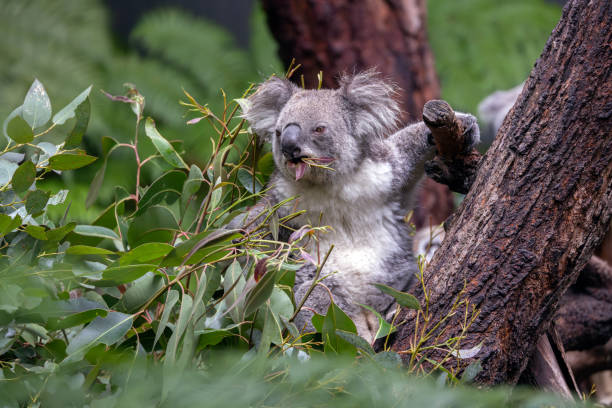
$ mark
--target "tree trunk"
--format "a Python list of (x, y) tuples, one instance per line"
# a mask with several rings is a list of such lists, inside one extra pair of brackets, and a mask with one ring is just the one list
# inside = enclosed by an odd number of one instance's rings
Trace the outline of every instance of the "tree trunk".
[[(612, 214), (612, 112), (611, 49), (612, 5), (606, 0), (573, 0), (565, 7), (561, 20), (551, 35), (517, 102), (506, 118), (493, 144), (481, 164), (473, 185), (448, 231), (445, 239), (424, 274), (433, 321), (439, 321), (450, 313), (452, 301), (463, 292), (481, 312), (469, 329), (461, 348), (483, 345), (476, 357), (483, 367), (476, 380), (483, 384), (515, 383), (526, 366), (539, 338), (547, 329), (561, 297), (587, 262), (608, 228)], [(401, 327), (392, 348), (398, 351), (408, 349), (415, 330), (416, 312), (408, 310), (402, 314), (407, 323)], [(458, 313), (441, 323), (440, 332), (449, 338), (460, 333), (464, 314)], [(424, 293), (416, 293), (423, 304)]]
[[(306, 88), (317, 87), (317, 73), (323, 71), (323, 87), (336, 88), (339, 73), (359, 71), (374, 67), (397, 84), (400, 92), (398, 99), (405, 114), (404, 121), (419, 121), (424, 103), (439, 96), (439, 86), (435, 71), (432, 54), (426, 37), (426, 13), (425, 0), (366, 0), (358, 2), (342, 0), (263, 0), (270, 28), (279, 45), (280, 56), (287, 67), (293, 59), (303, 67), (301, 72)], [(417, 228), (440, 223), (449, 215), (453, 208), (452, 196), (447, 187), (428, 179), (422, 191), (414, 218)], [(297, 83), (301, 82), (300, 74), (291, 78)]]

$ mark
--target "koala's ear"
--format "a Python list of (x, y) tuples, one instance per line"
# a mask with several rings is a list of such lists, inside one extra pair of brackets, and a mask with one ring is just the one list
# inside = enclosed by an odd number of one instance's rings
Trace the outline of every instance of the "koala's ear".
[(255, 133), (264, 139), (269, 140), (274, 132), (276, 123), (281, 110), (290, 98), (299, 88), (288, 80), (276, 77), (272, 77), (257, 87), (257, 91), (249, 97), (249, 106), (244, 113), (243, 117), (247, 119)]
[(352, 76), (345, 75), (340, 78), (340, 91), (348, 103), (350, 108), (355, 114), (355, 135), (359, 137), (374, 137), (385, 138), (397, 130), (400, 118), (400, 107), (395, 99), (396, 95), (393, 84), (382, 79), (381, 75), (374, 70), (368, 70)]

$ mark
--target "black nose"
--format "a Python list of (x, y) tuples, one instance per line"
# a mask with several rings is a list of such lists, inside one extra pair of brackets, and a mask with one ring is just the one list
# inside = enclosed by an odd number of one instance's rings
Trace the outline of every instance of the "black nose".
[(297, 125), (288, 125), (283, 131), (281, 137), (281, 150), (286, 159), (291, 161), (296, 160), (301, 157), (300, 138), (300, 127)]

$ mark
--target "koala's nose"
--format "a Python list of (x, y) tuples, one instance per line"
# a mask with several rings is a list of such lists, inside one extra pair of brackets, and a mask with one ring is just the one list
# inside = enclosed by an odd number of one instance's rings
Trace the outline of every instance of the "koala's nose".
[(297, 125), (288, 125), (283, 131), (281, 137), (281, 150), (284, 156), (289, 160), (295, 160), (301, 156), (301, 149), (299, 145), (300, 134), (301, 128)]

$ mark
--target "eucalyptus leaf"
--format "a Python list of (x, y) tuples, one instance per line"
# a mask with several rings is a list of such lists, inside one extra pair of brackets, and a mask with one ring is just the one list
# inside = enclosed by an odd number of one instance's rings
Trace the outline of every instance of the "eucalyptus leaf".
[(382, 284), (374, 283), (373, 285), (377, 288), (384, 293), (388, 294), (395, 298), (398, 304), (402, 306), (410, 309), (419, 310), (421, 309), (420, 305), (417, 299), (413, 295), (403, 292), (397, 290), (386, 285)]
[(71, 170), (83, 167), (94, 162), (98, 158), (84, 154), (62, 153), (53, 156), (49, 158), (49, 167), (54, 170), (64, 171), (65, 170)]
[(147, 118), (145, 124), (145, 133), (151, 140), (157, 150), (168, 163), (175, 167), (189, 169), (188, 167), (172, 146), (157, 130), (155, 126), (155, 122), (151, 118)]
[(142, 264), (140, 265), (130, 265), (110, 267), (104, 270), (102, 274), (102, 280), (92, 282), (95, 286), (102, 287), (116, 286), (134, 281), (148, 272), (156, 269), (156, 265), (146, 264)]
[(51, 103), (42, 83), (37, 79), (35, 79), (25, 97), (22, 107), (22, 111), (21, 115), (31, 128), (35, 129), (42, 126), (48, 122), (51, 117)]
[(14, 173), (12, 177), (11, 183), (15, 192), (19, 194), (24, 192), (28, 190), (30, 186), (34, 183), (36, 175), (36, 169), (34, 164), (31, 161), (27, 160), (17, 168)]
[(21, 116), (16, 116), (8, 123), (6, 131), (9, 137), (19, 144), (30, 143), (34, 138), (34, 134), (31, 127), (29, 125)]
[(173, 308), (179, 298), (179, 292), (175, 290), (170, 290), (166, 296), (166, 300), (164, 304), (164, 309), (161, 317), (160, 322), (157, 328), (155, 337), (153, 345), (154, 350), (155, 345), (164, 331), (168, 324), (168, 321)]
[(263, 276), (246, 295), (244, 306), (244, 313), (245, 317), (255, 312), (271, 295), (276, 281), (276, 270), (266, 272)]
[(7, 142), (11, 140), (8, 134), (8, 124), (16, 117), (21, 117), (23, 108), (24, 107), (20, 106), (16, 108), (6, 117), (6, 118), (3, 123), (3, 133), (7, 140)]
[(80, 331), (70, 342), (66, 350), (68, 357), (63, 363), (80, 359), (88, 349), (98, 344), (102, 343), (109, 346), (119, 341), (127, 332), (132, 326), (134, 316), (118, 312), (110, 311), (106, 317), (98, 317), (87, 326)]
[(81, 105), (88, 97), (90, 93), (92, 87), (91, 85), (76, 97), (67, 105), (54, 115), (52, 121), (55, 124), (60, 125), (65, 123), (69, 119), (75, 116), (75, 111), (79, 105)]
[(337, 329), (336, 334), (338, 336), (359, 349), (370, 355), (374, 355), (375, 352), (371, 345), (364, 339), (355, 333)]
[(76, 121), (74, 126), (71, 132), (65, 142), (65, 147), (70, 148), (78, 146), (81, 144), (82, 138), (88, 126), (90, 115), (91, 108), (89, 98), (86, 98), (75, 110)]
[(3, 159), (5, 158), (0, 158), (0, 186), (5, 185), (10, 182), (18, 166), (16, 163)]
[(74, 230), (74, 232), (80, 235), (118, 240), (120, 239), (118, 235), (112, 230), (108, 228), (100, 226), (92, 225), (77, 225)]
[(50, 194), (48, 192), (41, 190), (37, 190), (27, 193), (26, 200), (25, 204), (26, 210), (29, 214), (36, 215), (43, 211), (49, 199)]
[(70, 247), (66, 250), (66, 254), (73, 255), (114, 255), (114, 252), (103, 248), (94, 247), (83, 245), (76, 245)]

